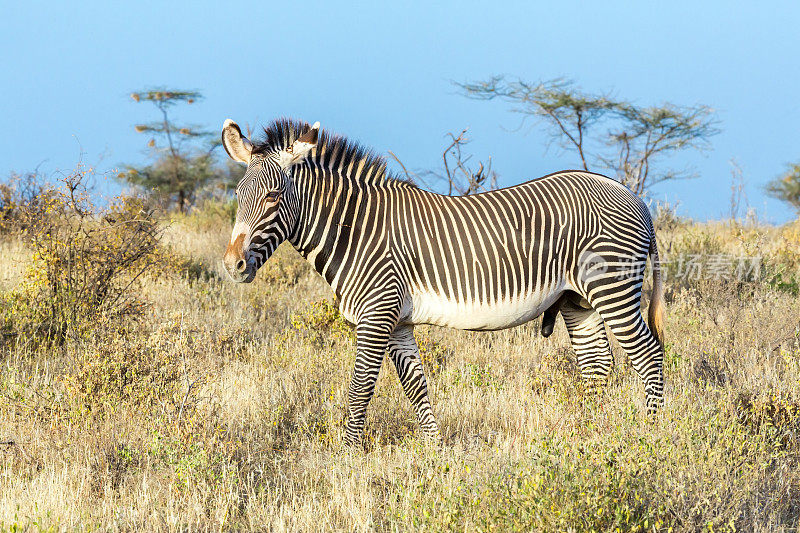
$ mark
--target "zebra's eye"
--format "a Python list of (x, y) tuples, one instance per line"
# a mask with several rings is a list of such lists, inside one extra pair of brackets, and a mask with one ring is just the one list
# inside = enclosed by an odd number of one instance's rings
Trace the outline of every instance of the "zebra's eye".
[(267, 193), (264, 198), (265, 201), (272, 202), (276, 201), (279, 199), (280, 193), (276, 191), (272, 191), (272, 192)]

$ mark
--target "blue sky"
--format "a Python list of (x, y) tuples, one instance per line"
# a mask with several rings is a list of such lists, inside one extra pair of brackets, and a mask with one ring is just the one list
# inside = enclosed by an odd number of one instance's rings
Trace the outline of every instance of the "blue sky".
[(155, 86), (201, 90), (206, 100), (175, 111), (176, 119), (218, 129), (227, 117), (255, 127), (283, 115), (309, 120), (363, 142), (380, 152), (393, 151), (412, 169), (438, 168), (446, 133), (470, 126), (471, 150), (479, 160), (491, 154), (504, 186), (577, 165), (575, 154), (547, 146), (547, 130), (535, 123), (519, 131), (519, 119), (504, 103), (472, 101), (460, 96), (451, 83), (504, 74), (533, 81), (567, 76), (589, 92), (609, 92), (643, 105), (670, 102), (686, 105), (705, 104), (717, 109), (722, 133), (712, 139), (712, 151), (682, 153), (662, 163), (677, 168), (694, 167), (700, 178), (658, 186), (653, 197), (680, 203), (679, 212), (700, 219), (725, 217), (729, 209), (731, 157), (736, 159), (744, 172), (748, 201), (764, 220), (781, 224), (794, 216), (788, 207), (763, 195), (762, 184), (781, 173), (788, 162), (799, 160), (800, 3), (794, 2), (488, 2), (353, 3), (313, 2), (85, 2), (19, 2), (3, 5), (0, 26), (0, 105), (7, 126), (0, 131), (0, 176), (40, 167), (45, 173), (73, 167), (82, 149), (85, 161), (101, 170), (146, 161), (145, 137), (133, 131), (133, 124), (155, 118), (154, 110), (129, 98), (131, 90)]

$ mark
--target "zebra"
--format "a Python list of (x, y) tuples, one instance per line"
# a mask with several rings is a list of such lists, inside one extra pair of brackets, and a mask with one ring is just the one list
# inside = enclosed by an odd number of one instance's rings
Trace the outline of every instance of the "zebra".
[[(481, 331), (505, 329), (523, 324), (544, 313), (543, 334), (548, 335), (559, 312), (563, 317), (582, 377), (591, 391), (606, 383), (613, 361), (605, 327), (609, 327), (645, 385), (647, 411), (653, 415), (663, 403), (663, 292), (654, 227), (646, 203), (614, 179), (584, 171), (561, 171), (513, 187), (467, 196), (446, 196), (427, 191), (390, 173), (384, 158), (345, 138), (320, 131), (320, 125), (282, 118), (268, 125), (261, 140), (252, 142), (231, 119), (224, 121), (222, 143), (230, 158), (248, 166), (236, 189), (238, 204), (236, 220), (222, 263), (234, 282), (251, 282), (262, 265), (283, 241), (289, 241), (334, 290), (342, 316), (356, 327), (356, 356), (349, 384), (345, 444), (353, 445), (361, 441), (367, 408), (386, 352), (392, 360), (404, 391), (415, 410), (424, 437), (441, 442), (441, 434), (429, 400), (427, 381), (413, 332), (415, 325), (426, 324)], [(646, 323), (641, 313), (644, 269), (649, 256), (653, 266), (653, 292)]]

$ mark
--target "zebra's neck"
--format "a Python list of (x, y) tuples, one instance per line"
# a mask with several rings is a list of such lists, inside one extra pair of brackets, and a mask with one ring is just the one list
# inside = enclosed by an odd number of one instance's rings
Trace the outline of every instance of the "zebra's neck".
[(371, 246), (380, 245), (382, 238), (375, 239), (374, 225), (382, 225), (389, 220), (388, 201), (375, 202), (379, 198), (386, 200), (404, 188), (403, 183), (392, 181), (370, 181), (365, 169), (360, 169), (361, 175), (353, 177), (328, 169), (305, 165), (298, 169), (293, 178), (299, 205), (299, 214), (296, 225), (288, 240), (300, 252), (336, 291), (335, 279), (345, 260), (350, 261), (355, 245), (369, 228)]

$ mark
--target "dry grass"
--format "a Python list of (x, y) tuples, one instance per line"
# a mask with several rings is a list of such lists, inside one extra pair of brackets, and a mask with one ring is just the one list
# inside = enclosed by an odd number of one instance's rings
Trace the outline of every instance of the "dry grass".
[[(737, 284), (720, 280), (672, 283), (667, 315), (666, 407), (654, 423), (645, 419), (642, 387), (619, 352), (609, 388), (596, 398), (583, 395), (563, 324), (547, 340), (538, 335), (538, 323), (497, 333), (473, 333), (417, 327), (428, 367), (434, 405), (447, 445), (427, 448), (417, 437), (417, 423), (390, 364), (385, 367), (370, 407), (365, 452), (342, 447), (347, 383), (354, 355), (352, 334), (321, 301), (331, 297), (326, 285), (290, 248), (282, 247), (250, 287), (226, 282), (218, 262), (229, 232), (228, 223), (203, 224), (178, 219), (166, 234), (176, 256), (172, 270), (154, 272), (143, 286), (153, 310), (142, 320), (97, 330), (88, 338), (41, 352), (7, 343), (3, 349), (0, 383), (0, 440), (15, 443), (0, 446), (0, 530), (305, 530), (609, 530), (796, 530), (800, 513), (800, 388), (799, 299), (788, 288), (766, 283)], [(790, 265), (795, 228), (732, 228), (728, 225), (679, 225), (664, 231), (662, 248), (757, 252)], [(23, 274), (18, 262), (26, 255), (17, 242), (3, 241), (0, 269), (5, 291)]]

